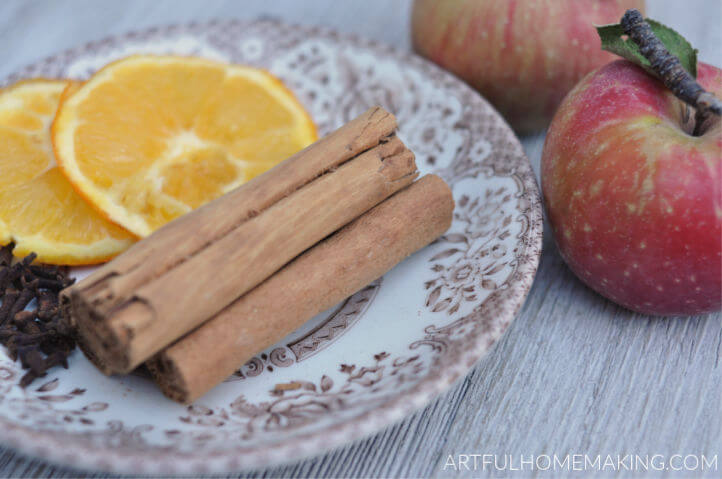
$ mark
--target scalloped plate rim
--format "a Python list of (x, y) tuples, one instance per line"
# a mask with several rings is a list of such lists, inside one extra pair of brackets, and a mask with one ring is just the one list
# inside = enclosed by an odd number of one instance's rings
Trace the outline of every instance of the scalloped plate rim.
[[(397, 423), (412, 413), (421, 409), (464, 377), (501, 337), (503, 330), (496, 335), (491, 346), (482, 342), (483, 337), (477, 336), (474, 342), (451, 367), (441, 370), (437, 377), (424, 379), (403, 393), (388, 399), (375, 408), (352, 417), (332, 426), (312, 432), (294, 436), (295, 445), (289, 441), (277, 444), (271, 454), (260, 454), (267, 446), (242, 447), (217, 452), (184, 453), (171, 451), (159, 458), (153, 451), (128, 455), (119, 454), (107, 447), (89, 448), (79, 444), (65, 442), (54, 434), (38, 440), (37, 431), (0, 417), (0, 426), (5, 430), (0, 442), (25, 454), (77, 469), (123, 473), (171, 473), (184, 472), (223, 473), (288, 464), (360, 441)], [(71, 48), (41, 59), (5, 77), (0, 86), (24, 77), (23, 73), (35, 65), (59, 61), (108, 44), (119, 44), (139, 35), (177, 30), (207, 29), (222, 25), (232, 28), (266, 23), (272, 27), (282, 27), (302, 31), (310, 36), (320, 36), (368, 49), (377, 55), (381, 52), (391, 55), (400, 62), (442, 75), (454, 80), (457, 87), (471, 93), (496, 114), (497, 118), (506, 128), (506, 133), (513, 142), (518, 154), (528, 166), (522, 175), (534, 189), (529, 214), (531, 219), (527, 233), (526, 250), (532, 253), (520, 267), (527, 268), (522, 278), (501, 292), (509, 296), (502, 314), (511, 321), (523, 304), (530, 289), (540, 261), (542, 238), (542, 207), (536, 178), (518, 139), (503, 119), (486, 100), (456, 77), (417, 55), (353, 34), (343, 34), (326, 27), (302, 25), (265, 17), (257, 20), (217, 19), (201, 22), (175, 23), (129, 31), (123, 34), (112, 35)], [(323, 435), (324, 446), (309, 440)]]

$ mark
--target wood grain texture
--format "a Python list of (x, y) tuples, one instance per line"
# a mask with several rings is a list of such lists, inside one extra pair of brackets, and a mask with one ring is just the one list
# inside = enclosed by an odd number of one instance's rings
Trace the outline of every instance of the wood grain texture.
[[(377, 435), (328, 454), (283, 467), (247, 473), (239, 477), (447, 477), (454, 473), (442, 470), (447, 455), (464, 453), (531, 454), (701, 454), (722, 456), (722, 330), (720, 314), (689, 318), (659, 319), (633, 314), (608, 302), (581, 284), (563, 264), (550, 237), (546, 235), (540, 269), (525, 306), (502, 339), (465, 379), (425, 409)], [(409, 49), (408, 17), (410, 0), (188, 0), (184, 1), (4, 0), (0, 5), (0, 75), (4, 76), (24, 65), (80, 43), (153, 25), (233, 17), (248, 19), (270, 14), (293, 23), (316, 24), (375, 38), (402, 49)], [(674, 26), (701, 51), (701, 60), (722, 66), (722, 3), (718, 0), (648, 0), (648, 16)], [(0, 449), (0, 477), (79, 477), (83, 474)], [(543, 136), (522, 139), (538, 174)], [(487, 476), (479, 471), (472, 476)]]

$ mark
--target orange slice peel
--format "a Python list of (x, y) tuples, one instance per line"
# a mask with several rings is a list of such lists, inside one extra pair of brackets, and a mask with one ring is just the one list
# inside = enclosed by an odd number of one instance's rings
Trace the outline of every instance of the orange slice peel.
[(108, 260), (124, 250), (135, 241), (135, 236), (102, 217), (77, 194), (58, 168), (51, 141), (50, 128), (64, 90), (74, 83), (69, 81), (36, 79), (20, 82), (0, 91), (0, 244), (15, 243), (14, 253), (20, 257), (36, 251), (39, 262), (73, 265), (93, 264)]
[(52, 127), (53, 144), (60, 167), (75, 189), (95, 208), (109, 219), (141, 237), (146, 236), (167, 222), (223, 194), (265, 171), (317, 139), (316, 128), (302, 105), (280, 81), (265, 71), (245, 66), (225, 64), (198, 58), (151, 56), (133, 56), (107, 65), (63, 101)]

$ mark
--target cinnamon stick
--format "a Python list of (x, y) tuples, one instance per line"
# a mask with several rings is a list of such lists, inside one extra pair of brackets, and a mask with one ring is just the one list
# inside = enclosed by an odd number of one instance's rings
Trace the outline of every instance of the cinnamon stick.
[(157, 383), (168, 397), (184, 403), (193, 401), (219, 383), (254, 355), (283, 338), (316, 314), (329, 308), (382, 275), (407, 256), (431, 242), (446, 231), (450, 225), (454, 204), (450, 190), (444, 181), (435, 175), (428, 175), (386, 200), (345, 227), (307, 251), (204, 324), (151, 359), (147, 365)]
[(413, 181), (417, 173), (413, 155), (393, 133), (396, 125), (393, 115), (375, 107), (340, 129), (238, 189), (171, 223), (127, 251), (63, 294), (64, 309), (76, 325), (82, 346), (104, 372), (125, 373), (139, 365), (161, 349), (201, 324), (279, 269), (291, 259)]

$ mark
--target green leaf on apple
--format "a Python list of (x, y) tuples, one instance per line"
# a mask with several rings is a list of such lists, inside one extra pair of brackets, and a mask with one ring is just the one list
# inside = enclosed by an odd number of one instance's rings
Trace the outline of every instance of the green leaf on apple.
[[(620, 56), (640, 66), (654, 76), (658, 76), (652, 69), (649, 62), (642, 54), (638, 46), (626, 36), (621, 24), (610, 24), (596, 27), (602, 43), (602, 49)], [(670, 53), (678, 57), (683, 67), (696, 79), (697, 73), (697, 52), (684, 37), (674, 30), (656, 21), (649, 19), (645, 19), (654, 33), (662, 42)]]

